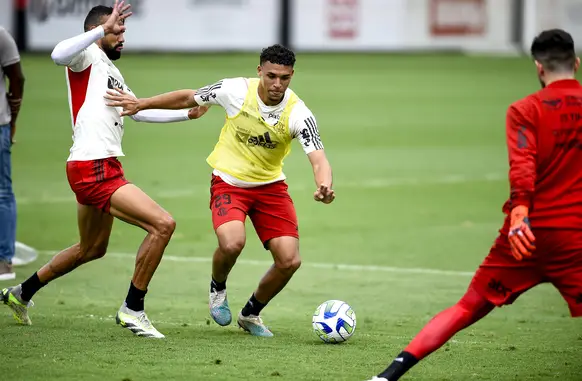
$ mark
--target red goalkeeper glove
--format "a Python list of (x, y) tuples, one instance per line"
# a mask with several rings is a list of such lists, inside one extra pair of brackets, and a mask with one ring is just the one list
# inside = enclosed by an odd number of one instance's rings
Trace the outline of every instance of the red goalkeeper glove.
[(510, 217), (510, 228), (508, 237), (511, 248), (512, 255), (518, 260), (522, 260), (525, 257), (531, 257), (533, 250), (535, 250), (535, 237), (531, 230), (528, 217), (529, 210), (526, 206), (520, 205), (512, 209)]

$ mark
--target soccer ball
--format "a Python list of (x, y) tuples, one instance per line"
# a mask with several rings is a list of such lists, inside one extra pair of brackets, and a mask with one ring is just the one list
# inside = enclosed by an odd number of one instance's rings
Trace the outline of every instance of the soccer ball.
[(312, 320), (313, 329), (320, 339), (326, 343), (339, 343), (347, 341), (355, 332), (356, 324), (356, 315), (353, 309), (345, 302), (338, 300), (328, 300), (317, 307), (313, 315)]

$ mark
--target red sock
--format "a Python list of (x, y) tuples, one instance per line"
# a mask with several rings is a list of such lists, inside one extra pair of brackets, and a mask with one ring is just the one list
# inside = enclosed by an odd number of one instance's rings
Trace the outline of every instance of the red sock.
[(420, 332), (405, 349), (404, 351), (413, 355), (417, 360), (421, 360), (442, 346), (456, 334), (486, 316), (495, 306), (479, 294), (470, 286), (468, 291), (457, 304), (437, 314)]

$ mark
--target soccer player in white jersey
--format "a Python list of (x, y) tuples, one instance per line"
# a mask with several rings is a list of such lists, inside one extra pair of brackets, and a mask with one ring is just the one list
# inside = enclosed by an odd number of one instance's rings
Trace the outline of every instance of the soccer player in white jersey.
[[(85, 33), (61, 42), (54, 48), (51, 56), (56, 64), (65, 66), (73, 131), (73, 143), (67, 163), (67, 177), (78, 203), (78, 220), (80, 242), (60, 252), (47, 264), (20, 285), (2, 290), (0, 299), (10, 307), (16, 320), (22, 324), (31, 324), (28, 314), (32, 296), (49, 282), (68, 273), (84, 263), (103, 257), (106, 253), (114, 217), (143, 229), (148, 233), (139, 249), (134, 272), (127, 297), (117, 313), (116, 322), (139, 336), (163, 338), (162, 334), (153, 327), (144, 310), (144, 299), (150, 281), (161, 260), (164, 251), (175, 229), (175, 222), (169, 214), (141, 190), (126, 180), (121, 164), (116, 157), (123, 156), (121, 144), (123, 132), (123, 119), (120, 115), (121, 110), (107, 106), (103, 97), (108, 88), (119, 88), (131, 93), (119, 71), (112, 62), (120, 58), (124, 41), (125, 19), (131, 15), (129, 5), (115, 1), (114, 7), (96, 6), (88, 13), (84, 25)], [(176, 122), (190, 119), (188, 111), (151, 110), (131, 116), (134, 120), (148, 122)]]
[(261, 280), (258, 286), (238, 316), (238, 326), (256, 336), (273, 336), (272, 332), (264, 325), (260, 315), (262, 310), (285, 286), (300, 265), (298, 224), (293, 202), (288, 192), (283, 171), (283, 159), (288, 154), (294, 137), (299, 140), (312, 165), (317, 189), (314, 194), (314, 200), (327, 204), (332, 202), (335, 196), (332, 186), (332, 170), (325, 154), (315, 118), (310, 110), (288, 86), (294, 73), (295, 54), (290, 50), (277, 44), (262, 50), (257, 78), (228, 78), (197, 90), (181, 90), (143, 99), (137, 99), (129, 93), (109, 91), (110, 105), (124, 108), (123, 115), (133, 115), (147, 109), (180, 109), (192, 107), (199, 117), (212, 105), (221, 106), (226, 112), (226, 120), (217, 145), (207, 160), (213, 169), (210, 206), (214, 228), (218, 239), (218, 247), (214, 252), (209, 300), (210, 313), (217, 324), (225, 326), (231, 323), (232, 318), (226, 295), (226, 279), (246, 243), (244, 219), (248, 216), (265, 248), (271, 251), (274, 263)]

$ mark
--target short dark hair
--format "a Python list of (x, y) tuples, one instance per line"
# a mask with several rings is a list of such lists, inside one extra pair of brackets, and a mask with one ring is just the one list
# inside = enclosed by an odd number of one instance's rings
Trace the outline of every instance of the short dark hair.
[(296, 60), (295, 55), (293, 51), (279, 44), (276, 44), (263, 49), (260, 56), (260, 65), (263, 65), (266, 61), (276, 64), (285, 66), (289, 66), (293, 67)]
[(99, 5), (92, 8), (87, 15), (84, 22), (84, 28), (85, 32), (89, 31), (93, 27), (101, 25), (101, 18), (104, 16), (108, 16), (112, 14), (114, 8), (107, 6)]
[(548, 71), (553, 72), (566, 72), (573, 71), (575, 67), (576, 57), (574, 42), (572, 36), (564, 30), (558, 29), (550, 29), (542, 32), (535, 38), (531, 46), (531, 56), (537, 61)]

